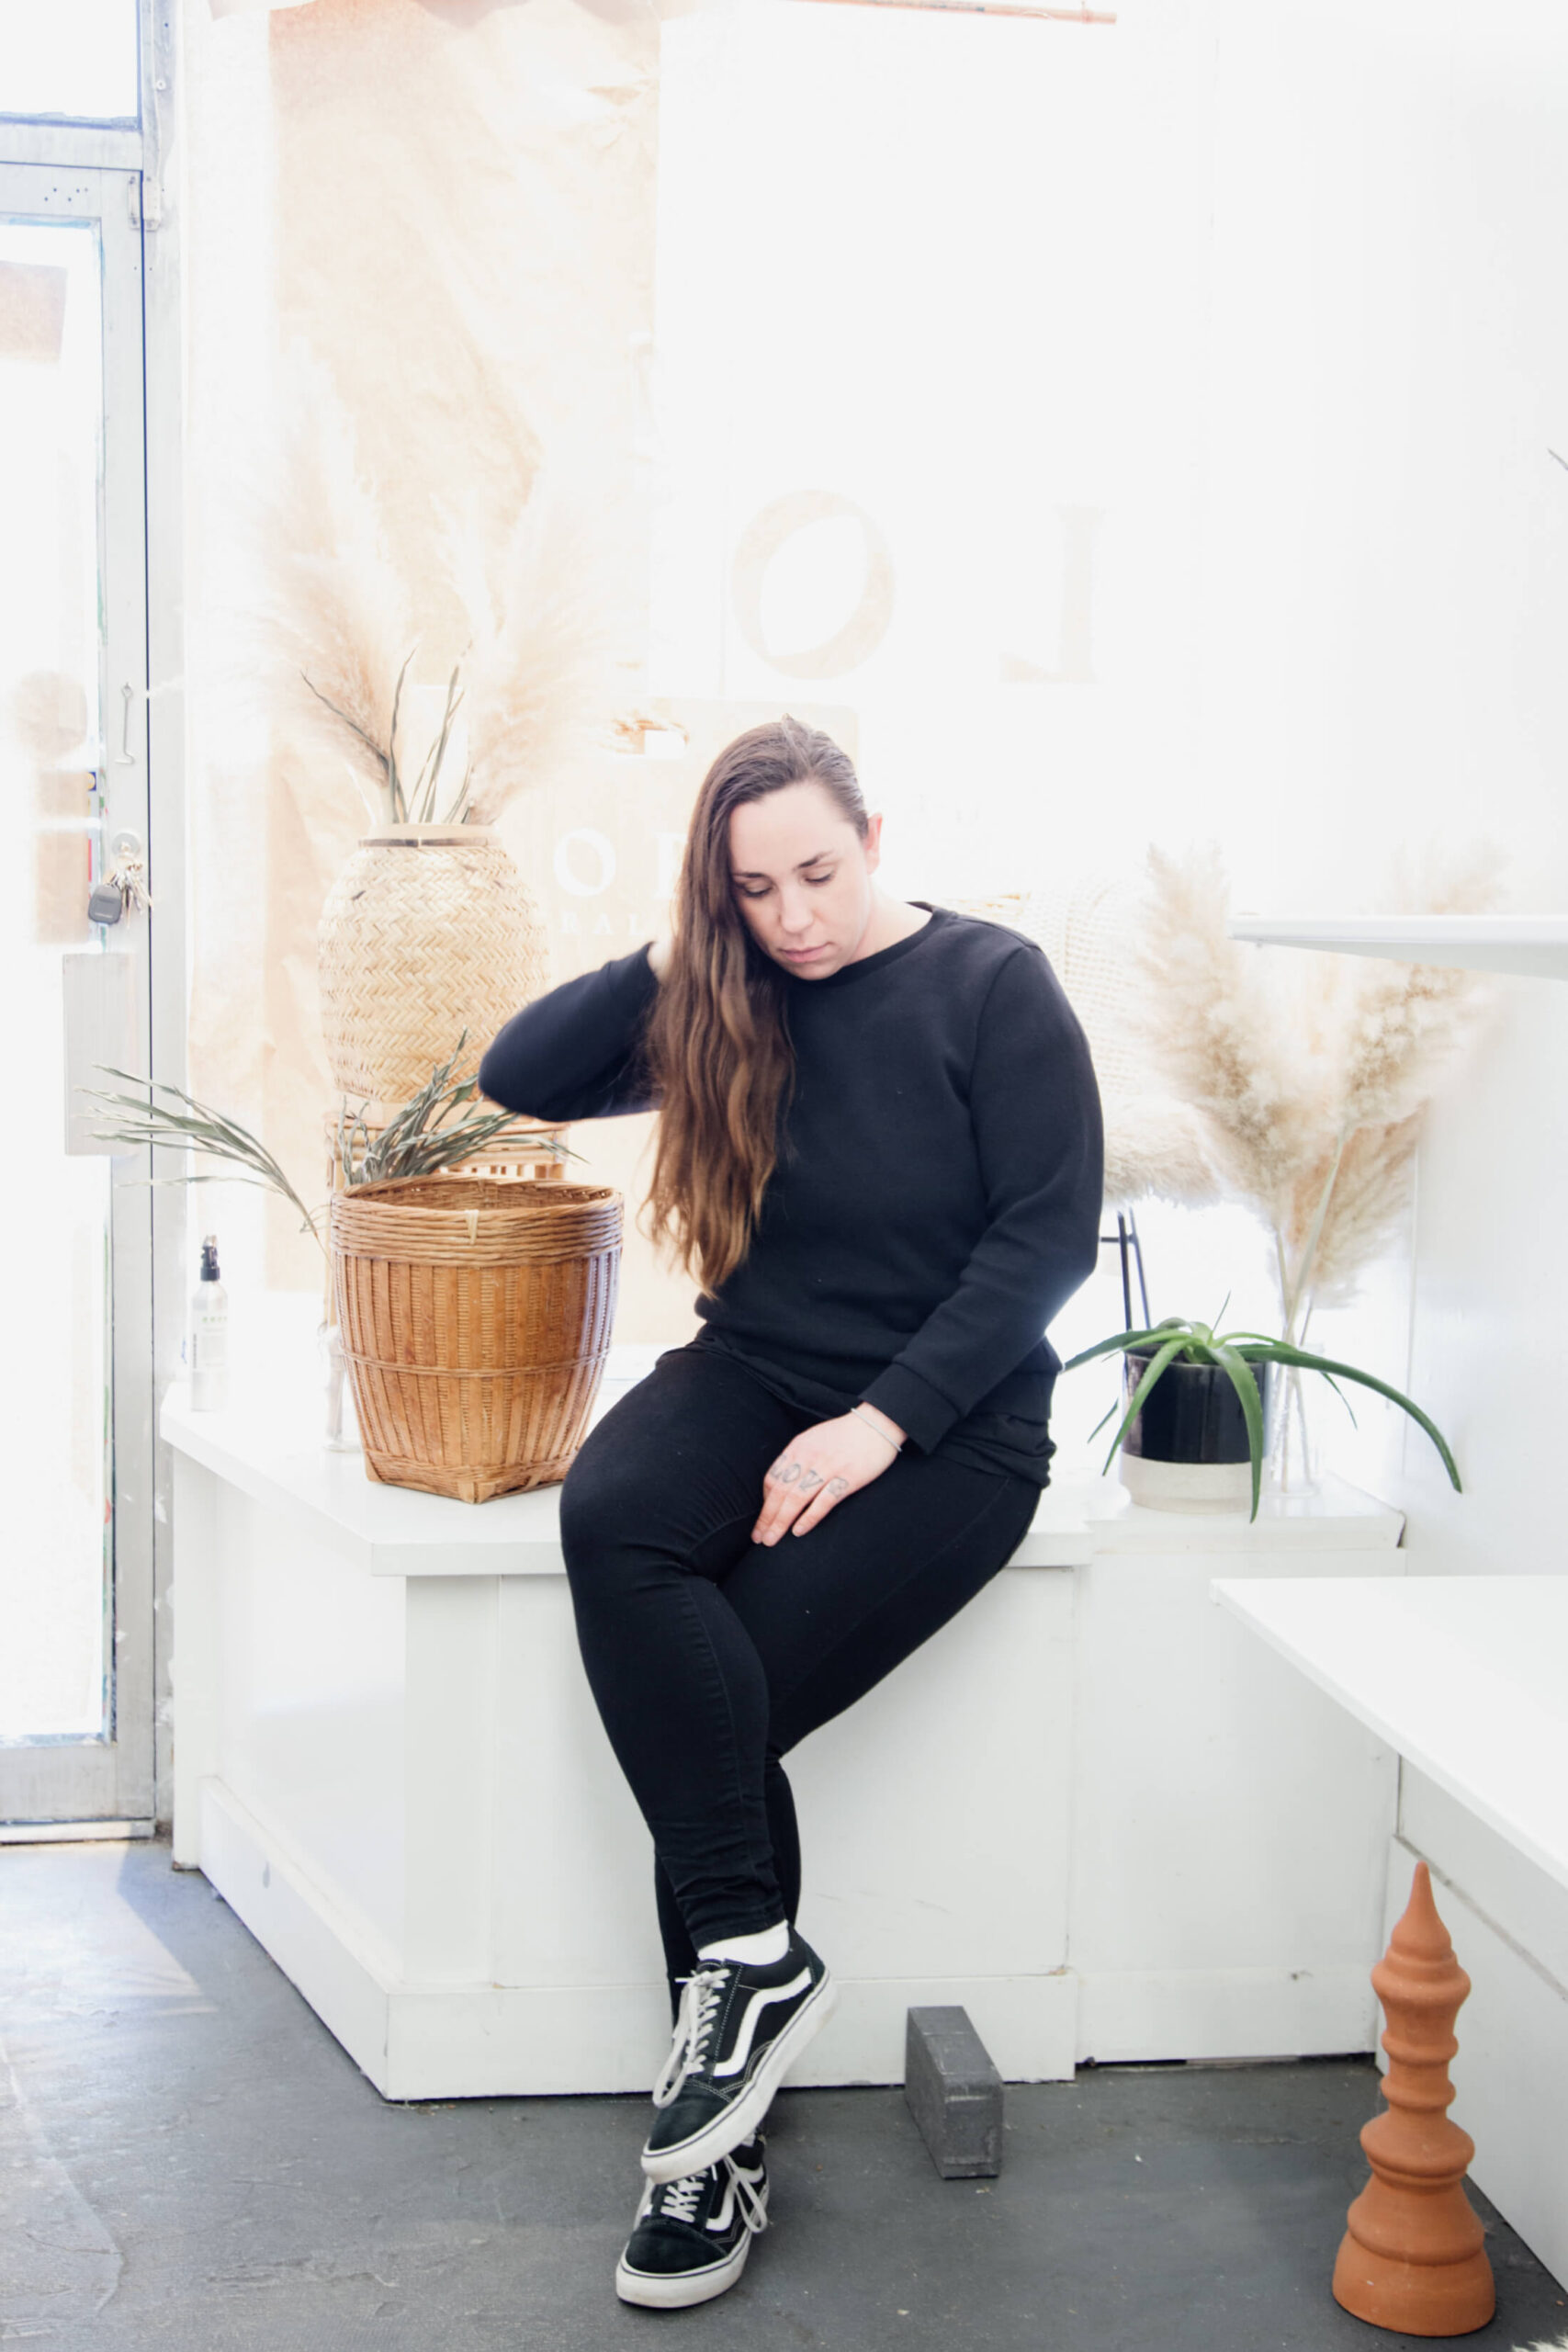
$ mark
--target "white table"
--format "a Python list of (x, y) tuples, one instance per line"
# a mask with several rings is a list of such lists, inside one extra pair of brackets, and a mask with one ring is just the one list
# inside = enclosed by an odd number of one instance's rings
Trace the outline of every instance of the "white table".
[[(1400, 1514), (1346, 1487), (1267, 1510), (1259, 1524), (1136, 1510), (1118, 1482), (1063, 1464), (1015, 1558), (948, 1628), (790, 1760), (807, 1849), (801, 1924), (840, 1974), (842, 2002), (795, 2080), (898, 2081), (908, 2004), (961, 2003), (1009, 2079), (1065, 2078), (1079, 2057), (1244, 2055), (1371, 2046), (1370, 1987), (1394, 1791), (1391, 1752), (1209, 1605), (1216, 1568), (1243, 1579), (1403, 1571)], [(162, 1431), (175, 1452), (174, 1689), (176, 1860), (204, 1870), (383, 2092), (397, 2098), (646, 2087), (669, 2036), (645, 1830), (613, 1760), (580, 1668), (558, 1535), (558, 1488), (474, 1507), (367, 1481), (360, 1457), (323, 1450), (309, 1351), (299, 1334), (224, 1415), (195, 1414), (178, 1388), (164, 1403)], [(651, 1362), (649, 1348), (614, 1355), (600, 1411)], [(1361, 1866), (1348, 1879), (1325, 1828), (1353, 1826)], [(1305, 1870), (1279, 1868), (1289, 1842), (1322, 1856)]]
[(1391, 1839), (1384, 1937), (1404, 1907), (1416, 1859), (1428, 1861), (1440, 1910), (1473, 1988), (1459, 2017), (1455, 2117), (1476, 2140), (1473, 2177), (1557, 2276), (1568, 2279), (1568, 1575), (1505, 1573), (1473, 1577), (1407, 1577), (1395, 1584), (1352, 1575), (1317, 1583), (1286, 1578), (1264, 1587), (1217, 1578), (1213, 1590), (1225, 1611), (1403, 1758), (1398, 1821)]
[(1568, 1890), (1568, 1577), (1501, 1575), (1316, 1581), (1280, 1580), (1266, 1586), (1215, 1580), (1221, 1603), (1460, 1804)]

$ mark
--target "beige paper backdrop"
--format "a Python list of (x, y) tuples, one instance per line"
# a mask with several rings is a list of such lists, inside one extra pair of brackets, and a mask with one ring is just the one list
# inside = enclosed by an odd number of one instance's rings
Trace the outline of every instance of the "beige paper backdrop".
[[(264, 591), (246, 493), (270, 462), (276, 370), (299, 337), (326, 362), (354, 422), (362, 472), (374, 481), (391, 550), (412, 586), (421, 641), (410, 679), (441, 683), (468, 632), (434, 559), (433, 492), (457, 508), (475, 496), (501, 537), (545, 464), (558, 499), (615, 548), (609, 587), (621, 709), (670, 717), (673, 759), (590, 747), (572, 753), (505, 816), (502, 830), (543, 907), (556, 979), (615, 956), (659, 930), (696, 784), (721, 743), (784, 702), (657, 704), (645, 689), (650, 493), (645, 379), (650, 348), (658, 18), (641, 12), (620, 23), (560, 0), (502, 8), (385, 0), (319, 0), (308, 9), (190, 25), (187, 168), (191, 264), (192, 616), (193, 1087), (256, 1126), (290, 1171), (318, 1184), (331, 1089), (321, 1039), (315, 972), (315, 926), (328, 886), (364, 823), (357, 794), (323, 748), (299, 747), (269, 721), (252, 614)], [(627, 1244), (619, 1337), (677, 1340), (692, 1329), (692, 1283), (660, 1265), (635, 1228), (651, 1122), (638, 1118), (576, 1131), (590, 1172), (627, 1191)], [(314, 1285), (321, 1260), (288, 1214), (226, 1195), (223, 1211), (252, 1280), (285, 1289)], [(829, 723), (853, 750), (852, 715), (796, 699), (790, 707)]]
[[(189, 13), (192, 596), (195, 1079), (311, 1182), (330, 1095), (317, 1015), (314, 932), (321, 903), (362, 821), (359, 802), (325, 746), (292, 752), (230, 683), (247, 672), (246, 612), (261, 591), (243, 531), (244, 490), (270, 463), (281, 360), (299, 342), (332, 370), (418, 610), (417, 681), (434, 690), (464, 637), (435, 560), (431, 496), (492, 514), (500, 536), (542, 468), (561, 503), (615, 548), (606, 593), (628, 718), (674, 692), (687, 742), (678, 760), (589, 749), (562, 761), (502, 827), (543, 906), (557, 979), (655, 931), (693, 793), (712, 754), (740, 728), (787, 707), (827, 726), (856, 758), (872, 804), (887, 811), (886, 877), (896, 891), (931, 898), (1022, 888), (1099, 841), (1155, 734), (1163, 790), (1171, 777), (1167, 606), (1128, 655), (1101, 649), (1090, 602), (1115, 385), (1142, 379), (1096, 289), (1117, 254), (1114, 211), (1082, 193), (1115, 184), (1115, 156), (1096, 162), (1118, 105), (1090, 36), (1013, 21), (894, 9), (621, 6), (623, 0), (454, 6), (454, 0), (316, 0), (270, 15)], [(629, 1219), (621, 1337), (657, 1340), (689, 1329), (692, 1286), (658, 1268)], [(320, 1265), (281, 1211), (222, 1201), (224, 1233), (256, 1228), (254, 1283), (312, 1285)], [(581, 1130), (573, 1142), (639, 1206), (646, 1121)], [(1040, 234), (1071, 199), (1083, 209), (1070, 240)], [(1134, 686), (1108, 711), (1097, 679), (1119, 667)], [(923, 127), (940, 130), (947, 168), (933, 175)], [(800, 170), (798, 125), (814, 124), (810, 170)]]

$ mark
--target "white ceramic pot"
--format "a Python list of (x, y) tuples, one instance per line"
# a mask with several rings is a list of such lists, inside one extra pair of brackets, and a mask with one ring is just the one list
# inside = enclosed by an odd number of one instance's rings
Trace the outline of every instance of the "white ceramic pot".
[(1119, 1452), (1120, 1476), (1136, 1504), (1147, 1508), (1188, 1513), (1249, 1512), (1251, 1504), (1251, 1472), (1249, 1464), (1201, 1464), (1162, 1461)]

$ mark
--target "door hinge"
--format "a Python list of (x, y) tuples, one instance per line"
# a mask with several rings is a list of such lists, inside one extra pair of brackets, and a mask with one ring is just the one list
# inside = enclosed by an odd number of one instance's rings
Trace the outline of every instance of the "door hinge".
[(132, 226), (155, 231), (162, 224), (163, 212), (162, 187), (158, 179), (143, 175), (133, 175), (129, 183), (130, 215)]

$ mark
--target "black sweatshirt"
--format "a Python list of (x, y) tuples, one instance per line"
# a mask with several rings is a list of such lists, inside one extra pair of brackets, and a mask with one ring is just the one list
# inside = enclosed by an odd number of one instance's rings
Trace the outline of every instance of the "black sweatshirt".
[[(1094, 1268), (1102, 1201), (1102, 1134), (1099, 1094), (1084, 1033), (1043, 952), (1019, 932), (935, 906), (921, 929), (818, 980), (784, 974), (795, 1080), (780, 1124), (780, 1152), (747, 1256), (717, 1292), (697, 1301), (705, 1329), (692, 1344), (728, 1351), (784, 1399), (827, 1419), (863, 1399), (891, 1416), (919, 1450), (1048, 1481), (1050, 1397), (1060, 1361), (1044, 1336), (1047, 1324)], [(640, 1053), (646, 1016), (659, 989), (644, 945), (529, 1002), (497, 1034), (479, 1064), (479, 1088), (500, 1105), (547, 1120), (580, 1120), (657, 1108)]]

